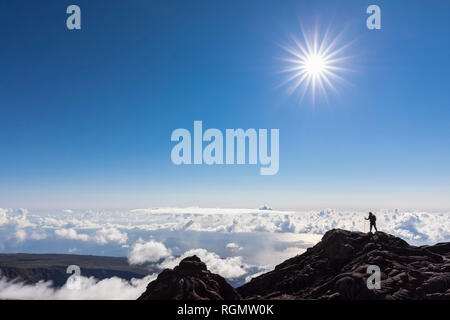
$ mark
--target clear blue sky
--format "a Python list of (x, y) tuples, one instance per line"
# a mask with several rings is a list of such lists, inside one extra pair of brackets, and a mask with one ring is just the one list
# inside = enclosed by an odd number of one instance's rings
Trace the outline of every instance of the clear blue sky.
[[(349, 208), (389, 207), (408, 208), (450, 208), (450, 84), (450, 36), (450, 1), (263, 1), (83, 1), (11, 1), (0, 3), (0, 151), (0, 207), (53, 208), (129, 208), (163, 206), (255, 207), (265, 203), (277, 208), (291, 209), (332, 207)], [(289, 43), (291, 33), (300, 35), (299, 20), (307, 29), (316, 24), (323, 28), (331, 24), (335, 31), (342, 28), (344, 41), (356, 40), (347, 52), (354, 58), (348, 62), (353, 71), (344, 76), (353, 85), (340, 87), (338, 95), (330, 95), (328, 102), (287, 98), (284, 88), (278, 88), (284, 52), (279, 44)], [(276, 176), (260, 176), (257, 166), (174, 166), (170, 160), (170, 133), (178, 127), (192, 129), (194, 120), (201, 120), (206, 128), (280, 128), (280, 170)], [(66, 7), (71, 4), (80, 5), (82, 12), (82, 31), (66, 30)], [(373, 31), (366, 29), (366, 7), (377, 3), (382, 9), (382, 29)]]

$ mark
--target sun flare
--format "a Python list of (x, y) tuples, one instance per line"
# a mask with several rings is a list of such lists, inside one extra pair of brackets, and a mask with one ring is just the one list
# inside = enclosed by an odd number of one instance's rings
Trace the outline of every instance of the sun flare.
[(343, 52), (351, 43), (341, 46), (337, 45), (342, 35), (340, 34), (333, 38), (330, 35), (329, 28), (320, 40), (318, 30), (314, 32), (312, 37), (308, 37), (302, 29), (303, 41), (293, 38), (293, 46), (283, 46), (283, 48), (289, 55), (289, 57), (282, 59), (289, 65), (281, 72), (289, 74), (288, 78), (283, 81), (282, 85), (288, 85), (288, 94), (290, 95), (300, 89), (302, 99), (307, 91), (310, 91), (313, 103), (318, 91), (327, 99), (327, 88), (337, 92), (335, 82), (342, 82), (349, 83), (339, 74), (349, 70), (342, 65), (349, 57), (341, 55)]
[(309, 75), (314, 75), (323, 74), (323, 73), (327, 66), (326, 61), (324, 60), (322, 56), (314, 54), (306, 58), (304, 62), (304, 67), (306, 71)]

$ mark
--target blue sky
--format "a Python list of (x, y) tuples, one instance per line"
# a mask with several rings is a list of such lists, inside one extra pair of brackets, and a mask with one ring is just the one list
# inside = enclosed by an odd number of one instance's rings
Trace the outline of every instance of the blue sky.
[[(449, 1), (410, 1), (406, 2), (380, 1), (213, 1), (78, 1), (8, 1), (0, 4), (0, 120), (0, 207), (55, 208), (131, 208), (161, 206), (256, 207), (265, 203), (280, 209), (339, 207), (344, 208), (449, 208), (450, 177), (449, 38)], [(257, 166), (174, 166), (170, 160), (171, 144), (170, 135), (175, 128), (192, 129), (194, 120), (202, 120), (205, 128), (280, 128), (280, 170), (276, 176), (260, 176)], [(353, 85), (339, 87), (337, 95), (330, 95), (328, 102), (287, 97), (284, 88), (280, 88), (283, 51), (280, 44), (289, 43), (291, 34), (300, 35), (300, 22), (307, 30), (317, 25), (322, 29), (330, 25), (337, 31), (342, 29), (344, 42), (356, 40), (346, 52), (353, 57), (348, 63), (352, 70), (344, 76)], [(65, 28), (66, 7), (77, 3), (82, 9), (82, 31), (70, 31)], [(377, 3), (382, 9), (382, 30), (366, 29), (366, 7)]]

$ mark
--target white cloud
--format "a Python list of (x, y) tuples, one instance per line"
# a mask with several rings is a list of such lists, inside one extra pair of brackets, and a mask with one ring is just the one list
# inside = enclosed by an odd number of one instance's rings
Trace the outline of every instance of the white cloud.
[(58, 218), (45, 217), (41, 219), (40, 220), (40, 224), (42, 228), (61, 228), (67, 225), (68, 223), (68, 221)]
[(147, 242), (143, 242), (141, 239), (133, 245), (131, 250), (128, 256), (129, 263), (133, 265), (138, 264), (143, 264), (147, 262), (156, 262), (162, 259), (167, 257), (171, 254), (169, 249), (167, 249), (163, 243), (151, 240)]
[[(152, 240), (145, 242), (141, 239), (134, 244), (128, 256), (129, 264), (142, 264), (148, 262), (156, 262), (165, 259), (158, 265), (162, 268), (173, 268), (179, 264), (182, 259), (196, 254), (207, 266), (210, 271), (221, 275), (226, 278), (237, 278), (247, 273), (246, 268), (251, 267), (244, 263), (242, 257), (232, 257), (222, 258), (214, 252), (209, 252), (205, 249), (200, 248), (186, 251), (181, 256), (177, 257), (171, 256), (171, 252), (163, 243)], [(239, 248), (232, 245), (230, 246), (234, 248)]]
[(115, 242), (119, 244), (124, 244), (126, 243), (128, 238), (127, 233), (120, 232), (117, 228), (111, 227), (107, 228), (103, 228), (99, 230), (97, 230), (93, 238), (94, 238), (95, 242), (99, 243), (100, 244), (105, 244), (111, 242)]
[(47, 238), (47, 235), (45, 233), (41, 233), (34, 231), (33, 231), (30, 236), (29, 238), (33, 240), (43, 240)]
[(74, 229), (68, 229), (62, 228), (64, 229), (59, 229), (55, 230), (55, 233), (58, 237), (73, 240), (88, 241), (89, 239), (89, 235), (85, 234), (78, 234), (76, 230)]
[(0, 208), (0, 226), (8, 224), (9, 221), (7, 215), (8, 210), (6, 209), (4, 209)]
[[(257, 213), (261, 210), (260, 208), (254, 209), (223, 208), (212, 208), (190, 207), (181, 208), (177, 207), (162, 207), (158, 208), (152, 208), (138, 209), (134, 209), (130, 211), (131, 213), (150, 214), (233, 214), (248, 214)], [(281, 212), (279, 211), (273, 211), (276, 212)]]
[(209, 252), (204, 249), (200, 248), (187, 251), (184, 254), (177, 258), (171, 257), (162, 262), (160, 266), (163, 268), (173, 268), (178, 265), (181, 260), (187, 257), (195, 255), (199, 257), (207, 266), (208, 270), (214, 273), (221, 275), (222, 277), (231, 279), (240, 277), (246, 274), (247, 272), (246, 268), (250, 267), (243, 262), (242, 257), (232, 257), (222, 258), (214, 252)]
[(78, 233), (78, 231), (73, 228), (66, 228), (56, 229), (55, 233), (58, 237), (73, 240), (88, 241), (92, 241), (102, 245), (113, 242), (114, 243), (125, 244), (128, 238), (127, 233), (121, 232), (115, 227), (105, 227), (96, 231), (94, 235), (90, 236), (88, 234)]
[[(187, 207), (189, 208), (164, 208), (138, 209), (130, 211), (88, 211), (44, 213), (39, 214), (23, 209), (16, 210), (10, 209), (0, 209), (0, 225), (5, 235), (9, 231), (8, 237), (0, 238), (1, 243), (6, 239), (15, 237), (16, 230), (26, 228), (26, 241), (38, 240), (39, 236), (32, 236), (33, 232), (42, 235), (44, 230), (51, 230), (59, 238), (76, 239), (101, 245), (108, 243), (127, 245), (129, 238), (134, 239), (133, 235), (143, 236), (150, 235), (153, 231), (184, 232), (245, 233), (266, 232), (275, 234), (286, 233), (323, 235), (327, 231), (334, 228), (341, 228), (356, 231), (368, 231), (368, 224), (363, 218), (367, 216), (367, 212), (329, 209), (299, 212), (289, 211), (250, 209), (210, 208)], [(450, 241), (450, 212), (433, 212), (390, 210), (378, 210), (376, 213), (379, 230), (399, 236), (413, 244), (419, 245), (439, 242)], [(201, 244), (193, 247), (198, 248)], [(20, 239), (24, 238), (19, 234)]]
[(80, 277), (80, 289), (72, 289), (67, 284), (60, 288), (53, 288), (51, 282), (39, 282), (33, 285), (28, 285), (20, 282), (8, 280), (5, 278), (0, 278), (0, 299), (53, 300), (136, 300), (145, 290), (147, 285), (157, 277), (153, 274), (141, 279), (132, 279), (129, 281), (115, 277), (99, 280), (92, 277)]
[(14, 225), (18, 228), (35, 227), (36, 225), (29, 220), (28, 217), (28, 210), (26, 209), (20, 209), (16, 210), (8, 210), (6, 213), (8, 221), (6, 221), (10, 224)]
[(266, 270), (266, 269), (263, 270), (258, 272), (250, 275), (245, 278), (245, 283), (247, 283), (251, 281), (252, 279), (257, 277), (269, 271), (271, 271), (270, 269)]
[(24, 229), (20, 229), (16, 231), (15, 236), (17, 240), (17, 241), (22, 242), (26, 240), (27, 238), (27, 233)]
[(226, 244), (226, 248), (227, 248), (234, 251), (239, 251), (243, 249), (243, 247), (242, 247), (237, 244), (233, 242)]

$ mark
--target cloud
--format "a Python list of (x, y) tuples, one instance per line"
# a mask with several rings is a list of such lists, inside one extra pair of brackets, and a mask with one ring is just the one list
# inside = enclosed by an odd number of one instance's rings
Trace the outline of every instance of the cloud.
[[(88, 211), (84, 212), (74, 212), (63, 215), (59, 214), (50, 214), (40, 215), (31, 213), (24, 209), (15, 210), (7, 209), (0, 210), (0, 225), (4, 226), (8, 224), (13, 225), (17, 228), (50, 228), (55, 229), (98, 230), (97, 237), (93, 236), (92, 240), (98, 243), (113, 242), (123, 244), (127, 241), (122, 229), (152, 231), (161, 230), (238, 233), (267, 232), (274, 233), (296, 233), (323, 234), (330, 229), (337, 228), (364, 231), (364, 222), (363, 217), (368, 213), (353, 211), (340, 211), (332, 209), (300, 212), (271, 210), (219, 208), (201, 208), (197, 207), (179, 208), (162, 208), (136, 209), (129, 212)], [(379, 229), (401, 237), (408, 241), (412, 241), (417, 244), (428, 244), (450, 240), (450, 221), (448, 212), (432, 212), (385, 210), (380, 210), (376, 213)], [(105, 225), (109, 226), (104, 231)]]
[(7, 223), (13, 225), (15, 225), (17, 229), (18, 228), (35, 227), (36, 225), (29, 220), (28, 217), (28, 210), (26, 209), (21, 208), (21, 209), (14, 210), (10, 209), (2, 209), (0, 212), (4, 218), (0, 218), (5, 224)]
[(28, 209), (22, 208), (21, 208), (17, 210), (18, 213), (26, 216), (28, 213)]
[(45, 233), (41, 233), (34, 231), (33, 231), (30, 236), (29, 238), (33, 240), (43, 240), (47, 238), (47, 235)]
[(242, 247), (237, 244), (233, 242), (226, 244), (226, 248), (227, 248), (233, 251), (239, 251), (243, 249), (243, 247)]
[[(166, 242), (164, 235), (170, 232), (195, 232), (203, 234), (202, 239), (210, 238), (214, 234), (228, 234), (232, 236), (239, 234), (269, 233), (274, 234), (305, 234), (322, 235), (330, 229), (339, 228), (356, 231), (368, 231), (368, 223), (363, 219), (368, 213), (359, 211), (328, 209), (297, 212), (274, 210), (219, 208), (201, 208), (197, 207), (179, 208), (162, 208), (138, 209), (130, 211), (113, 211), (103, 210), (73, 211), (62, 214), (62, 211), (36, 213), (25, 209), (0, 209), (0, 241), (5, 251), (10, 249), (9, 245), (17, 250), (17, 244), (45, 239), (44, 233), (51, 242), (52, 237), (76, 240), (84, 242), (79, 252), (88, 252), (94, 254), (98, 251), (107, 249), (105, 244), (119, 244), (123, 249), (138, 238), (158, 235), (154, 240)], [(419, 245), (450, 241), (450, 212), (435, 212), (391, 210), (378, 210), (376, 213), (378, 229), (400, 237), (413, 244)], [(222, 244), (205, 248), (223, 255), (233, 253), (232, 248), (224, 248)], [(190, 246), (178, 246), (185, 251), (194, 248), (205, 247), (203, 243), (190, 238)], [(116, 251), (112, 252), (113, 255), (126, 254), (126, 251)], [(7, 239), (16, 239), (22, 242), (7, 243)], [(228, 237), (225, 243), (238, 241)], [(67, 252), (68, 248), (62, 248), (60, 252)], [(16, 235), (19, 229), (26, 230)], [(105, 246), (95, 249), (95, 245)], [(173, 252), (181, 253), (176, 248)]]
[(26, 240), (27, 238), (27, 233), (24, 229), (20, 229), (18, 230), (17, 230), (15, 234), (15, 238), (16, 238), (18, 242), (22, 242)]
[(9, 221), (7, 215), (8, 210), (6, 209), (4, 209), (0, 208), (0, 226), (8, 224)]
[(123, 233), (118, 230), (119, 229), (112, 227), (108, 227), (110, 228), (103, 228), (99, 230), (97, 230), (94, 236), (94, 241), (100, 244), (105, 244), (111, 242), (115, 242), (119, 244), (124, 244), (126, 243), (128, 238), (127, 233)]
[(131, 250), (128, 256), (128, 260), (130, 264), (134, 265), (139, 264), (143, 264), (147, 262), (156, 262), (162, 259), (167, 257), (171, 254), (169, 249), (167, 249), (163, 243), (154, 241), (153, 240), (145, 242), (141, 239), (133, 245)]
[[(132, 247), (132, 248), (128, 255), (128, 260), (131, 265), (142, 264), (149, 262), (157, 262), (163, 260), (158, 266), (162, 268), (173, 268), (179, 264), (181, 260), (192, 255), (196, 255), (205, 263), (211, 272), (219, 274), (224, 277), (231, 279), (240, 277), (246, 274), (247, 272), (246, 268), (251, 267), (244, 263), (242, 257), (232, 257), (222, 258), (217, 254), (213, 252), (209, 252), (205, 249), (199, 248), (186, 251), (181, 256), (175, 257), (171, 255), (171, 250), (167, 249), (163, 243), (152, 240), (145, 242), (140, 238)], [(228, 247), (235, 249), (240, 247), (233, 243)]]
[(263, 270), (252, 274), (246, 277), (245, 278), (245, 283), (247, 283), (251, 281), (252, 279), (257, 277), (261, 275), (270, 271), (272, 270), (270, 269), (263, 269)]
[(200, 249), (187, 250), (184, 254), (177, 258), (171, 257), (162, 262), (160, 265), (163, 268), (173, 268), (178, 265), (181, 260), (187, 257), (195, 255), (199, 257), (207, 266), (210, 271), (218, 274), (225, 278), (233, 279), (245, 275), (249, 266), (243, 263), (242, 257), (232, 257), (222, 258), (214, 252), (209, 252), (205, 249), (199, 248)]
[(80, 289), (73, 289), (67, 284), (60, 288), (53, 288), (51, 282), (45, 282), (41, 281), (32, 285), (25, 284), (21, 282), (13, 281), (4, 278), (0, 278), (0, 299), (14, 299), (37, 300), (136, 300), (145, 290), (147, 285), (156, 278), (156, 274), (152, 274), (141, 279), (134, 278), (129, 281), (115, 277), (99, 280), (92, 277), (89, 278), (80, 276)]
[[(177, 207), (162, 207), (158, 208), (152, 208), (138, 209), (134, 209), (130, 211), (131, 213), (150, 214), (248, 214), (259, 213), (257, 212), (262, 209), (258, 208), (256, 209), (254, 208), (250, 209), (226, 208), (212, 208), (190, 207), (181, 208)], [(273, 212), (279, 212), (278, 210)]]
[(109, 243), (125, 244), (128, 238), (127, 233), (121, 232), (115, 227), (105, 227), (96, 231), (94, 235), (91, 236), (87, 234), (79, 233), (73, 228), (63, 228), (55, 230), (55, 235), (61, 238), (73, 240), (87, 241), (91, 241), (96, 243), (102, 245)]
[(66, 229), (62, 228), (64, 229), (59, 229), (55, 230), (55, 233), (58, 237), (66, 239), (75, 240), (85, 241), (89, 241), (89, 235), (85, 234), (78, 234), (76, 230), (74, 229)]

